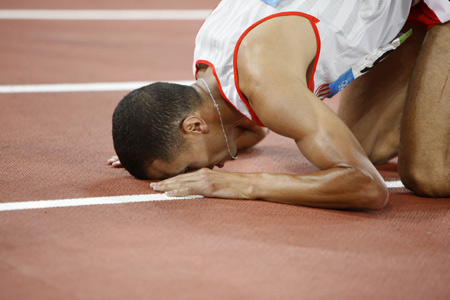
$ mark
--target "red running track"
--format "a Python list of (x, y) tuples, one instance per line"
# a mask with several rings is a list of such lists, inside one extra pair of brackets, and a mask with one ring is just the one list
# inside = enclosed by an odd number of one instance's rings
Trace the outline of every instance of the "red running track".
[[(0, 212), (0, 299), (332, 299), (448, 299), (450, 276), (450, 199), (430, 199), (417, 197), (402, 188), (392, 188), (390, 192), (391, 201), (386, 209), (377, 213), (324, 210), (255, 201), (204, 199), (39, 209)], [(105, 162), (113, 153), (111, 134), (111, 117), (114, 107), (126, 91), (113, 92), (43, 93), (0, 93), (0, 202), (13, 202), (145, 194), (151, 193), (148, 182), (133, 179), (124, 170), (110, 169)], [(60, 21), (0, 20), (0, 85), (171, 80), (192, 80), (191, 64), (194, 37), (202, 21)], [(293, 142), (271, 133), (259, 146), (240, 155), (239, 161), (226, 163), (229, 171), (306, 173), (316, 170), (298, 152)], [(109, 1), (82, 1), (62, 3), (55, 1), (3, 1), (1, 9), (213, 9), (217, 1)], [(398, 180), (397, 165), (394, 161), (378, 168), (387, 181)]]

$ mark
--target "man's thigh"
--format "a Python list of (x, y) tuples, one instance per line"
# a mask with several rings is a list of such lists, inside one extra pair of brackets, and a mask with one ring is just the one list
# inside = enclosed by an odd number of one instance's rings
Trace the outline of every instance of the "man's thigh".
[(399, 170), (400, 176), (406, 187), (423, 196), (442, 197), (450, 197), (450, 68), (450, 23), (436, 26), (430, 30), (422, 48), (412, 75), (401, 131), (401, 140), (399, 158)]
[(414, 34), (409, 39), (389, 56), (366, 74), (356, 80), (342, 91), (338, 115), (349, 127), (358, 139), (373, 163), (378, 164), (384, 163), (397, 155), (400, 138), (400, 126), (410, 77), (426, 31), (420, 27), (414, 29)]

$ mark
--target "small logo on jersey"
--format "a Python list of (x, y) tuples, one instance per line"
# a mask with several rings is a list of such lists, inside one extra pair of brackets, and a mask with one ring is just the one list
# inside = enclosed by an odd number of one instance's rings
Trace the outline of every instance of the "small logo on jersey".
[(338, 93), (353, 81), (355, 78), (353, 74), (353, 71), (354, 70), (350, 69), (342, 75), (334, 82), (329, 85), (330, 93), (330, 97), (332, 97)]
[(339, 84), (338, 89), (340, 91), (341, 91), (350, 83), (346, 80), (343, 81)]

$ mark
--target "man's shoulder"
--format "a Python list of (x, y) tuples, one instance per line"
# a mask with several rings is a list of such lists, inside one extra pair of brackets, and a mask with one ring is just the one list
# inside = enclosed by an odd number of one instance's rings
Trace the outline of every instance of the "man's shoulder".
[(317, 42), (315, 32), (312, 24), (308, 19), (296, 16), (287, 16), (271, 19), (259, 25), (250, 31), (244, 38), (239, 48), (237, 56), (237, 66), (239, 77), (239, 86), (248, 93), (250, 89), (261, 89), (261, 83), (267, 87), (267, 82), (281, 76), (303, 78), (306, 83), (308, 69), (311, 63), (313, 62), (317, 52)]

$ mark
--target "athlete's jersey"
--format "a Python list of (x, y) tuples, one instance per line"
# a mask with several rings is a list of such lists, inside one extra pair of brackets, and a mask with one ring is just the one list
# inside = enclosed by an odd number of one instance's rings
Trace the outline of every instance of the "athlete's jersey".
[(237, 52), (241, 42), (248, 32), (257, 25), (271, 18), (289, 15), (297, 15), (309, 19), (316, 34), (317, 42), (317, 53), (312, 76), (307, 87), (321, 99), (329, 96), (343, 88), (355, 77), (363, 73), (372, 66), (373, 62), (383, 56), (384, 52), (392, 50), (390, 46), (380, 52), (380, 48), (391, 43), (397, 36), (406, 21), (413, 1), (368, 0), (364, 1), (352, 0), (222, 0), (215, 10), (208, 17), (197, 35), (194, 56), (194, 72), (196, 73), (199, 64), (207, 64), (212, 68), (223, 97), (247, 118), (262, 125), (242, 94), (239, 89), (236, 65)]

